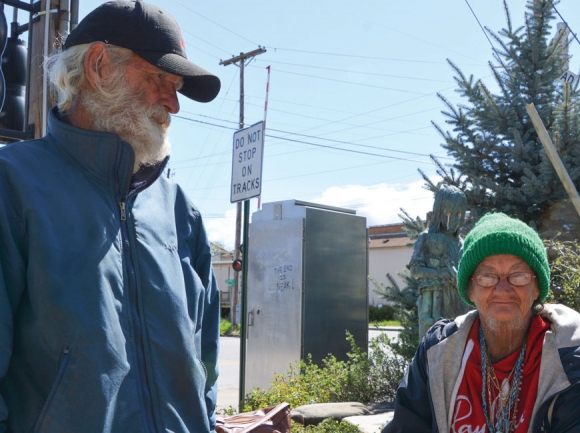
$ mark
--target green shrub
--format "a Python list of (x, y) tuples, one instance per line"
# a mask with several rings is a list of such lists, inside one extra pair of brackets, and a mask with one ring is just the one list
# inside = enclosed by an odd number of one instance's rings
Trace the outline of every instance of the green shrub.
[(284, 401), (295, 407), (308, 404), (334, 402), (356, 401), (364, 404), (394, 400), (396, 390), (407, 368), (409, 362), (403, 357), (394, 353), (390, 348), (390, 340), (386, 334), (382, 334), (378, 337), (371, 339), (369, 346), (369, 355), (356, 345), (353, 336), (347, 333), (347, 339), (351, 346), (347, 361), (339, 361), (332, 355), (324, 359), (321, 366), (313, 363), (311, 357), (291, 365), (285, 374), (277, 374), (269, 389), (256, 389), (245, 396), (244, 403), (244, 412), (277, 404)]
[(231, 323), (227, 319), (221, 318), (220, 321), (220, 335), (226, 335), (230, 333), (231, 329)]
[(357, 426), (349, 423), (335, 420), (330, 418), (324, 420), (318, 425), (303, 426), (298, 423), (292, 423), (291, 430), (292, 433), (361, 433)]
[(284, 374), (277, 374), (269, 389), (255, 389), (244, 398), (244, 411), (250, 411), (288, 401), (292, 408), (307, 404), (330, 402), (338, 402), (342, 381), (339, 377), (345, 375), (344, 363), (331, 356), (322, 361), (324, 366), (320, 367), (312, 362), (311, 355), (305, 360), (292, 364)]
[(373, 323), (374, 322), (380, 322), (393, 321), (394, 317), (395, 309), (391, 306), (387, 305), (383, 305), (382, 307), (373, 306), (369, 306), (369, 322)]
[(553, 240), (545, 242), (547, 248), (550, 261), (551, 279), (551, 290), (547, 302), (556, 303), (560, 303), (580, 312), (580, 245), (578, 241), (570, 241), (564, 242)]
[(397, 341), (390, 343), (390, 347), (394, 353), (400, 356), (408, 362), (406, 363), (410, 363), (414, 356), (419, 344), (418, 327), (418, 320), (417, 309), (415, 305), (414, 309), (406, 310), (402, 307), (396, 312), (395, 316), (400, 322), (403, 329), (398, 335)]
[(391, 285), (386, 285), (369, 276), (369, 279), (374, 286), (374, 291), (382, 298), (391, 302), (394, 306), (394, 317), (404, 329), (399, 333), (397, 341), (392, 343), (390, 346), (394, 353), (402, 357), (409, 362), (411, 361), (419, 344), (418, 329), (417, 299), (419, 290), (418, 280), (410, 275), (409, 270), (405, 270), (398, 274), (403, 280), (406, 285), (402, 289), (392, 275), (386, 274)]
[(230, 321), (226, 319), (222, 318), (220, 320), (220, 335), (223, 336), (238, 336), (240, 333), (240, 326), (239, 324), (232, 328)]

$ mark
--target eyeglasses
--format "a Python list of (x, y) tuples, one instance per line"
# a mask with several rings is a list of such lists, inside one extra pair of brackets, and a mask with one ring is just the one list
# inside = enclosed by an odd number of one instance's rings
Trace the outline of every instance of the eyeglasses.
[[(524, 286), (530, 283), (533, 278), (536, 278), (536, 276), (526, 272), (517, 272), (515, 273), (509, 274), (506, 278), (509, 283), (514, 286)], [(498, 284), (501, 278), (498, 275), (489, 273), (483, 273), (472, 278), (479, 286), (487, 288), (492, 287)]]

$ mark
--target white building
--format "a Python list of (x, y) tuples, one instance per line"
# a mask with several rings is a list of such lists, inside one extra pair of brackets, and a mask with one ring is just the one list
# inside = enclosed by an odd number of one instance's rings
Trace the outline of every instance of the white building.
[[(405, 287), (398, 273), (403, 271), (412, 257), (414, 241), (410, 239), (404, 231), (402, 223), (396, 223), (369, 227), (369, 275), (382, 284), (391, 285), (385, 274), (389, 273), (396, 280), (400, 288)], [(369, 305), (375, 306), (386, 303), (374, 291), (374, 284), (369, 280)]]

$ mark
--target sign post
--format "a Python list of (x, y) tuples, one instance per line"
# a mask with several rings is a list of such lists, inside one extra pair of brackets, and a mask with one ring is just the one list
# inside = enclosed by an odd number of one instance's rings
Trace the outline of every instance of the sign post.
[(239, 389), (240, 411), (242, 410), (242, 404), (245, 393), (245, 373), (247, 322), (247, 271), (248, 267), (247, 258), (248, 233), (249, 229), (249, 199), (261, 196), (264, 131), (264, 120), (247, 128), (241, 129), (234, 133), (232, 152), (232, 176), (230, 194), (230, 202), (234, 203), (244, 201), (243, 233), (242, 272), (242, 296), (240, 308), (241, 339), (240, 346), (240, 385)]

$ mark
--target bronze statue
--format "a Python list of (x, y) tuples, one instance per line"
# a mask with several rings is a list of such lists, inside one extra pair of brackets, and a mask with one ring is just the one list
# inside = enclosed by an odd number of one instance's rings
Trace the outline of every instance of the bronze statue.
[(459, 297), (456, 287), (456, 270), (461, 254), (462, 239), (459, 235), (459, 230), (464, 221), (467, 203), (465, 195), (461, 190), (453, 186), (443, 185), (436, 194), (433, 209), (433, 215), (426, 231), (420, 234), (414, 245), (413, 256), (407, 266), (412, 277), (419, 281), (419, 296), (417, 301), (419, 321), (419, 338), (423, 337), (428, 328), (440, 318), (453, 318), (467, 311), (467, 306)]

